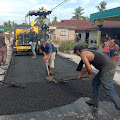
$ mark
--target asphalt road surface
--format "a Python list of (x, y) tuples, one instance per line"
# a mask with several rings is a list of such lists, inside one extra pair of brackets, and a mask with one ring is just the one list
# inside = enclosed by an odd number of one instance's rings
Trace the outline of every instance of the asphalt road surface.
[[(35, 119), (41, 120), (45, 119), (46, 120), (48, 119), (45, 117), (44, 111), (53, 110), (55, 112), (53, 113), (58, 112), (57, 110), (62, 107), (64, 106), (63, 113), (67, 109), (71, 109), (76, 110), (77, 107), (76, 104), (79, 106), (80, 105), (87, 108), (89, 114), (90, 112), (90, 108), (89, 106), (85, 104), (84, 100), (89, 97), (90, 98), (92, 94), (91, 79), (90, 80), (86, 79), (76, 80), (69, 81), (68, 83), (57, 83), (59, 84), (52, 83), (48, 83), (45, 78), (46, 77), (47, 77), (46, 67), (42, 55), (37, 56), (37, 59), (32, 59), (31, 56), (23, 56), (21, 55), (17, 56), (13, 56), (9, 67), (5, 77), (4, 80), (6, 82), (19, 83), (26, 86), (24, 89), (20, 88), (10, 87), (7, 85), (2, 84), (0, 87), (0, 118), (2, 118), (2, 116), (13, 115), (17, 115), (18, 113), (18, 118), (16, 117), (13, 119), (18, 120), (20, 119), (17, 119), (24, 116), (19, 116), (19, 114), (24, 114), (32, 113), (34, 117), (35, 114), (39, 114), (39, 117)], [(56, 56), (54, 77), (56, 80), (63, 79), (76, 78), (79, 73), (76, 70), (77, 65), (67, 59), (63, 58), (59, 56)], [(100, 99), (100, 104), (101, 104), (99, 109), (104, 110), (104, 114), (99, 115), (99, 112), (94, 115), (93, 115), (95, 120), (106, 120), (110, 120), (118, 114), (115, 109), (113, 104), (110, 102), (105, 93), (103, 89), (104, 88), (101, 88)], [(85, 110), (84, 113), (80, 113), (80, 109), (77, 109), (79, 116), (79, 120), (85, 120), (80, 118), (84, 118), (81, 116), (87, 112)], [(118, 94), (119, 96), (120, 94), (120, 87), (116, 85), (115, 84), (115, 88)], [(72, 118), (72, 116), (71, 115), (71, 120), (77, 120), (77, 118)], [(51, 116), (48, 120), (54, 120)], [(55, 120), (63, 120), (62, 118), (58, 119), (56, 118)], [(64, 120), (68, 120), (69, 119), (64, 117)], [(94, 77), (94, 72), (92, 76)], [(24, 119), (28, 120), (28, 118)]]

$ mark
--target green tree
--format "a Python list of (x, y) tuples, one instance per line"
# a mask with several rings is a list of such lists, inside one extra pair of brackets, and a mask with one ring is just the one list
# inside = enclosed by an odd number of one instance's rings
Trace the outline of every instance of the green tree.
[(8, 23), (6, 22), (5, 21), (3, 26), (6, 27), (8, 26)]
[(106, 8), (107, 3), (104, 1), (102, 1), (98, 4), (100, 5), (95, 7), (97, 8), (99, 12), (104, 11)]
[(83, 16), (82, 16), (84, 12), (82, 11), (85, 10), (81, 7), (79, 7), (75, 9), (75, 13), (74, 14), (73, 12), (74, 16), (73, 15), (71, 19), (74, 20), (82, 20)]
[(17, 23), (12, 22), (9, 20), (8, 22), (4, 22), (3, 25), (0, 25), (1, 30), (2, 29), (4, 29), (5, 33), (6, 31), (11, 33), (13, 31), (14, 27), (16, 24)]
[(14, 29), (14, 28), (17, 24), (17, 22), (16, 24), (13, 20), (11, 24), (13, 29)]
[(57, 22), (57, 18), (56, 15), (53, 19), (52, 24), (55, 24)]
[(90, 20), (90, 18), (88, 16), (84, 17), (86, 16), (83, 16), (82, 20)]

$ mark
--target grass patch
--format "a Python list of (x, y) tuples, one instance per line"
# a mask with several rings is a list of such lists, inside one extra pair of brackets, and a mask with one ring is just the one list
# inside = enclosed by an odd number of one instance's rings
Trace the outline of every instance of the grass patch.
[(88, 46), (89, 44), (85, 42), (78, 42), (78, 43), (71, 41), (64, 41), (63, 43), (62, 41), (59, 47), (60, 50), (63, 51), (69, 51), (73, 50), (75, 45), (79, 44), (85, 46), (83, 47), (88, 48)]

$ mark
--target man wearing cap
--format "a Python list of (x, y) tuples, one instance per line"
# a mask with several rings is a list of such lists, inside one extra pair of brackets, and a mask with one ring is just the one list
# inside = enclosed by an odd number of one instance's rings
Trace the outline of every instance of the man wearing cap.
[(7, 64), (6, 65), (7, 52), (7, 47), (5, 41), (5, 36), (3, 32), (3, 29), (0, 29), (0, 67), (2, 62), (3, 64), (1, 65), (6, 66)]
[(47, 33), (45, 32), (48, 30), (49, 26), (49, 21), (45, 15), (44, 18), (42, 22), (42, 24), (41, 22), (38, 26), (42, 25), (41, 30), (42, 28), (43, 33)]
[(50, 74), (52, 75), (54, 70), (54, 64), (56, 52), (56, 49), (53, 44), (49, 42), (49, 35), (45, 34), (45, 40), (42, 42), (41, 40), (41, 46), (40, 47), (44, 55), (45, 62), (48, 64)]
[(92, 100), (86, 100), (87, 105), (98, 106), (99, 94), (100, 89), (100, 85), (102, 85), (107, 95), (115, 105), (116, 108), (119, 112), (120, 114), (120, 99), (118, 95), (117, 96), (116, 92), (114, 88), (113, 79), (116, 70), (116, 66), (114, 62), (108, 56), (103, 53), (97, 52), (99, 51), (89, 50), (85, 50), (83, 46), (81, 45), (76, 45), (74, 48), (74, 53), (81, 57), (81, 60), (77, 68), (77, 71), (81, 71), (83, 64), (85, 64), (85, 66), (82, 71), (78, 77), (78, 79), (81, 79), (84, 74), (87, 73), (88, 73), (87, 78), (91, 78), (92, 69), (91, 64), (97, 69), (99, 70), (99, 71), (95, 77), (94, 77), (92, 81), (93, 95), (91, 99)]
[(29, 41), (27, 42), (31, 44), (31, 49), (33, 54), (32, 58), (36, 58), (36, 54), (35, 50), (36, 44), (37, 34), (33, 29), (31, 26), (29, 36)]

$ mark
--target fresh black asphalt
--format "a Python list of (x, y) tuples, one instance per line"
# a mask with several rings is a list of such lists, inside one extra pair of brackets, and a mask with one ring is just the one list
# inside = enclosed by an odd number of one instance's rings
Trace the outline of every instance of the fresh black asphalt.
[[(74, 80), (70, 81), (67, 83), (57, 83), (59, 84), (51, 83), (47, 83), (45, 77), (47, 76), (46, 67), (42, 55), (37, 56), (37, 59), (32, 59), (31, 56), (25, 56), (20, 55), (16, 56), (13, 56), (9, 67), (5, 77), (4, 81), (8, 82), (15, 83), (15, 82), (26, 86), (24, 89), (20, 88), (10, 87), (7, 85), (2, 84), (0, 87), (0, 115), (12, 115), (22, 113), (36, 112), (40, 111), (49, 110), (58, 107), (71, 104), (80, 98), (87, 97), (91, 97), (92, 93), (91, 80), (84, 79), (78, 80)], [(56, 80), (63, 79), (68, 78), (66, 79), (72, 78), (76, 78), (79, 73), (76, 70), (77, 65), (67, 59), (63, 58), (59, 56), (56, 56), (54, 77)], [(103, 89), (104, 88), (101, 88), (100, 101), (109, 101)], [(119, 96), (120, 94), (120, 87), (116, 85), (115, 84), (115, 88), (118, 94)]]

